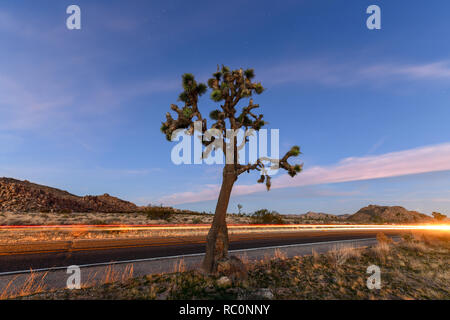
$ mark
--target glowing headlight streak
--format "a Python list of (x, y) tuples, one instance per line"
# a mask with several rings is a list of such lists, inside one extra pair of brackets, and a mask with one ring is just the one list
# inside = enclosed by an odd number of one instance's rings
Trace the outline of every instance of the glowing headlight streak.
[[(425, 230), (450, 231), (450, 224), (443, 224), (437, 225), (433, 224), (427, 225), (338, 225), (328, 225), (320, 224), (312, 225), (308, 224), (272, 225), (252, 225), (238, 224), (227, 226), (231, 230), (257, 230), (290, 231), (329, 231), (333, 230), (340, 231), (350, 230), (355, 231), (376, 231), (391, 230), (395, 231), (402, 230)], [(80, 231), (96, 231), (100, 232), (107, 231), (167, 231), (180, 230), (178, 231), (208, 230), (211, 225), (101, 225), (64, 225), (42, 226), (24, 226), (0, 226), (0, 231), (25, 230), (30, 230), (38, 232), (63, 231), (69, 232)]]

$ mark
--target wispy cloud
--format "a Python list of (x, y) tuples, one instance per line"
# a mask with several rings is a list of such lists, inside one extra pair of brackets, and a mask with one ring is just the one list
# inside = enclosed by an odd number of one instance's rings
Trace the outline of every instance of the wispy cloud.
[[(428, 146), (412, 149), (373, 156), (357, 157), (346, 158), (333, 165), (327, 166), (317, 166), (309, 168), (294, 178), (284, 175), (273, 179), (272, 185), (272, 189), (276, 189), (294, 187), (367, 180), (417, 174), (431, 172), (450, 170), (450, 143)], [(220, 188), (220, 185), (208, 185), (191, 191), (178, 193), (166, 196), (160, 199), (160, 202), (173, 205), (177, 204), (201, 202), (216, 199)], [(265, 186), (260, 184), (253, 184), (249, 185), (237, 185), (234, 189), (232, 195), (237, 196), (250, 194), (258, 192), (265, 192)]]
[(446, 79), (450, 80), (450, 62), (446, 60), (436, 62), (420, 64), (394, 65), (396, 64), (384, 64), (371, 66), (362, 70), (362, 73), (368, 76), (379, 77), (394, 75), (395, 76), (403, 76), (412, 79), (424, 79), (439, 80)]
[(369, 155), (373, 153), (377, 150), (384, 144), (387, 139), (387, 137), (385, 136), (383, 137), (379, 140), (371, 147), (367, 153)]
[[(31, 128), (44, 122), (53, 121), (67, 111), (67, 106), (74, 102), (70, 90), (63, 91), (61, 85), (61, 81), (52, 81), (45, 87), (50, 90), (43, 90), (36, 76), (36, 84), (32, 86), (24, 85), (26, 81), (17, 76), (0, 75), (0, 111), (2, 115), (0, 122), (3, 130)], [(31, 72), (28, 77), (33, 78)]]
[(392, 81), (450, 80), (450, 61), (444, 60), (431, 62), (413, 63), (389, 63), (391, 62), (373, 64), (361, 61), (337, 61), (327, 58), (317, 58), (313, 59), (305, 59), (290, 61), (287, 60), (282, 63), (266, 69), (258, 68), (264, 70), (258, 73), (258, 77), (266, 83), (274, 85), (293, 83), (302, 83), (344, 87), (362, 84), (374, 84), (379, 85), (381, 81), (384, 83)]
[[(92, 33), (84, 33), (85, 46), (91, 48), (80, 55), (79, 42), (70, 37), (64, 27), (64, 23), (49, 22), (45, 19), (39, 22), (39, 28), (35, 28), (36, 23), (20, 13), (0, 8), (0, 37), (5, 43), (5, 51), (8, 63), (2, 66), (0, 74), (0, 127), (4, 130), (15, 130), (42, 129), (48, 127), (54, 128), (56, 124), (64, 124), (64, 131), (69, 126), (77, 126), (77, 116), (84, 118), (101, 114), (111, 114), (112, 109), (122, 107), (133, 98), (175, 90), (179, 87), (179, 75), (161, 77), (155, 74), (143, 79), (136, 80), (120, 81), (109, 76), (109, 69), (101, 68), (107, 59), (113, 59), (115, 63), (130, 63), (118, 57), (106, 54), (101, 46), (97, 46), (99, 39)], [(102, 23), (112, 22), (119, 29), (132, 29), (144, 22), (129, 17), (118, 20), (119, 12), (115, 12), (113, 17), (117, 19), (102, 19)], [(32, 47), (34, 51), (12, 54), (11, 43), (4, 39), (3, 36), (13, 36), (25, 48)], [(32, 19), (38, 19), (42, 16), (37, 15)]]
[(309, 83), (327, 85), (338, 85), (343, 86), (352, 84), (360, 80), (353, 76), (349, 77), (348, 74), (349, 70), (353, 69), (356, 67), (348, 63), (339, 62), (339, 63), (331, 61), (328, 59), (325, 58), (321, 59), (303, 59), (291, 61), (286, 60), (279, 64), (265, 69), (263, 68), (257, 68), (264, 71), (258, 71), (257, 77), (265, 83), (279, 85), (289, 83)]

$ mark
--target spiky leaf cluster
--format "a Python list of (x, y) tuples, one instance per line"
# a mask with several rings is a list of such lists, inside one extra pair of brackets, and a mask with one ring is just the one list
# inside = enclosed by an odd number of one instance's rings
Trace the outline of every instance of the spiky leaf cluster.
[(194, 121), (198, 120), (203, 121), (201, 114), (198, 109), (198, 101), (199, 97), (206, 93), (208, 88), (205, 84), (196, 82), (195, 78), (191, 73), (182, 74), (182, 86), (184, 90), (179, 94), (179, 100), (185, 103), (184, 107), (180, 108), (174, 104), (171, 105), (171, 109), (179, 116), (175, 120), (169, 112), (166, 113), (166, 121), (162, 123), (161, 130), (166, 136), (167, 140), (170, 141), (174, 132), (179, 129), (187, 129), (189, 133), (193, 133), (194, 128), (193, 125)]
[(188, 73), (182, 75), (182, 86), (184, 90), (179, 96), (179, 100), (186, 103), (187, 106), (191, 106), (198, 101), (198, 97), (204, 94), (207, 90), (207, 86), (202, 83), (197, 84), (193, 75)]

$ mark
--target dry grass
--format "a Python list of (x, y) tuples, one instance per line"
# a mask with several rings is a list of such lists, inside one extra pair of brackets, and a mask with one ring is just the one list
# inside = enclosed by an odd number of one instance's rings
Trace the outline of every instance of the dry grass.
[(274, 253), (274, 258), (277, 259), (283, 260), (287, 258), (287, 256), (285, 252), (277, 248)]
[[(341, 266), (347, 262), (347, 260), (352, 259), (356, 259), (360, 257), (361, 255), (361, 250), (351, 245), (344, 245), (340, 246), (335, 246), (333, 249), (329, 251), (327, 255), (331, 264), (337, 267)], [(315, 259), (317, 259), (317, 254), (315, 254)], [(314, 254), (313, 252), (313, 256), (314, 258)]]
[(391, 249), (391, 245), (385, 242), (379, 242), (377, 245), (372, 248), (372, 250), (378, 258), (379, 259), (384, 262), (386, 261), (386, 257), (387, 257)]
[[(39, 273), (31, 272), (25, 279), (21, 279), (20, 276), (16, 276), (8, 283), (0, 294), (0, 300), (4, 300), (39, 294), (46, 291), (46, 286), (45, 282), (48, 272), (43, 274)], [(116, 268), (113, 266), (108, 266), (103, 272), (103, 277), (97, 278), (98, 272), (89, 274), (86, 281), (81, 284), (81, 288), (85, 289), (104, 284), (119, 283), (124, 283), (133, 279), (134, 273), (134, 269), (132, 264), (128, 264), (124, 269), (120, 268)]]
[(187, 271), (186, 270), (186, 265), (184, 259), (179, 259), (175, 261), (174, 265), (173, 272), (178, 273)]
[(390, 244), (394, 241), (383, 233), (381, 232), (379, 233), (378, 233), (376, 237), (379, 244), (380, 243)]
[(93, 286), (117, 282), (125, 282), (133, 278), (134, 272), (134, 268), (133, 264), (127, 264), (123, 270), (119, 267), (112, 265), (107, 266), (105, 270), (101, 272), (104, 274), (102, 278), (98, 279), (97, 275), (98, 273), (96, 272), (92, 274), (88, 275), (88, 280), (83, 283), (81, 287), (84, 288), (88, 288)]
[(124, 271), (120, 271), (114, 270), (114, 266), (109, 265), (106, 269), (105, 275), (103, 280), (101, 281), (106, 284), (116, 282), (118, 281), (123, 282), (128, 280), (132, 278), (134, 270), (133, 269), (133, 265), (131, 264), (126, 266)]
[[(153, 215), (144, 212), (128, 213), (100, 213), (96, 212), (84, 213), (28, 213), (2, 212), (0, 215), (0, 226), (15, 225), (67, 225), (71, 224), (92, 225), (119, 224), (130, 224), (134, 225), (155, 224), (210, 224), (214, 215), (203, 213), (191, 214), (182, 212), (178, 213), (174, 213), (167, 216), (158, 218)], [(331, 224), (344, 224), (345, 220), (338, 219), (336, 220), (314, 220), (304, 219), (294, 216), (283, 216), (283, 220), (289, 224), (293, 223), (310, 224), (320, 224), (324, 223)], [(227, 219), (228, 223), (241, 224), (246, 224), (251, 223), (252, 219), (248, 216), (235, 214), (228, 214)]]
[(89, 240), (114, 239), (153, 238), (175, 237), (194, 236), (206, 236), (208, 231), (207, 229), (161, 230), (153, 230), (149, 229), (141, 230), (122, 230), (118, 229), (114, 230), (96, 229), (79, 227), (78, 229), (72, 230), (62, 228), (50, 229), (46, 231), (39, 231), (31, 229), (0, 230), (0, 244), (15, 244), (35, 242), (56, 241)]
[(372, 253), (381, 261), (385, 264), (386, 260), (389, 256), (390, 251), (393, 243), (392, 239), (388, 237), (383, 233), (378, 233), (377, 236), (378, 244), (371, 248)]
[(249, 266), (250, 264), (250, 262), (247, 252), (242, 253), (244, 254), (240, 254), (236, 255), (245, 265)]
[[(96, 212), (86, 213), (72, 213), (68, 214), (58, 213), (17, 213), (7, 212), (0, 214), (0, 225), (6, 226), (11, 225), (71, 225), (75, 224), (82, 225), (105, 225), (116, 224), (120, 225), (129, 224), (134, 225), (157, 224), (183, 224), (200, 223), (211, 224), (213, 216), (208, 214), (194, 214), (176, 213), (169, 216), (170, 217), (156, 219), (144, 213), (100, 213)], [(249, 223), (250, 218), (245, 216), (229, 215), (227, 218), (230, 223)]]
[(12, 299), (18, 297), (26, 296), (39, 293), (44, 292), (46, 288), (45, 282), (48, 272), (42, 275), (32, 272), (24, 279), (26, 280), (19, 279), (19, 276), (17, 276), (8, 283), (0, 294), (0, 300)]

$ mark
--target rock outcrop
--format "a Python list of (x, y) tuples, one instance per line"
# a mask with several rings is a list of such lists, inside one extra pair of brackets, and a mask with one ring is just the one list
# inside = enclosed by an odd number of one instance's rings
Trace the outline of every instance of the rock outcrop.
[(8, 178), (0, 178), (0, 212), (95, 212), (101, 212), (105, 213), (116, 212), (135, 212), (140, 209), (133, 203), (116, 198), (106, 194), (99, 196), (77, 196), (65, 191), (24, 181)]
[(354, 214), (349, 216), (347, 219), (348, 221), (362, 223), (360, 222), (383, 223), (405, 223), (422, 222), (431, 221), (432, 218), (424, 214), (414, 211), (410, 211), (402, 207), (398, 206), (384, 206), (370, 205), (363, 208)]

